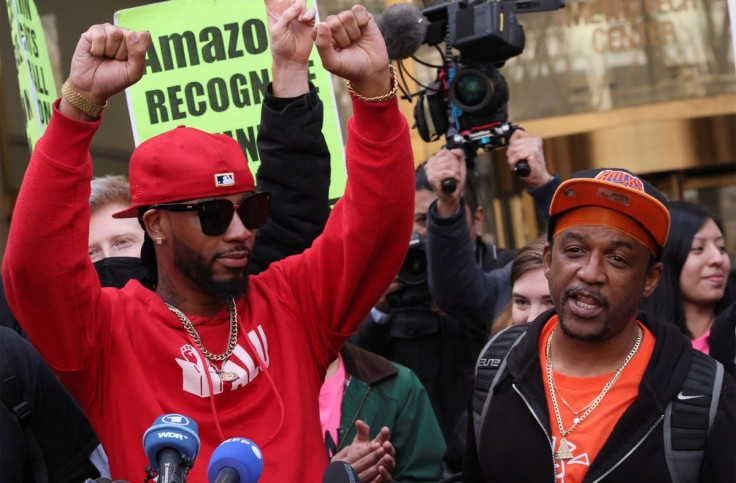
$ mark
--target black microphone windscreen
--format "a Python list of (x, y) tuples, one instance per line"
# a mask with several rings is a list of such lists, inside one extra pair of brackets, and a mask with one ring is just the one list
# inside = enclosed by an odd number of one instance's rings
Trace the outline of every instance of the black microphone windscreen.
[(336, 461), (329, 464), (323, 475), (322, 483), (359, 483), (360, 479), (354, 469), (349, 464), (342, 461)]
[(390, 6), (384, 10), (378, 24), (385, 41), (388, 53), (390, 59), (399, 60), (412, 56), (424, 42), (429, 22), (415, 6), (405, 3), (398, 3)]

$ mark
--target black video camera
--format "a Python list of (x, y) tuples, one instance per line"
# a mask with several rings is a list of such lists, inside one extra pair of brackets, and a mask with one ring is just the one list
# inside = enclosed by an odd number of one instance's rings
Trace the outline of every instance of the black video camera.
[(427, 282), (428, 278), (427, 264), (426, 245), (424, 238), (414, 231), (411, 237), (408, 250), (403, 263), (398, 274), (400, 280), (407, 285), (419, 285)]
[(443, 65), (438, 68), (437, 78), (421, 93), (414, 112), (417, 130), (425, 142), (435, 141), (445, 134), (448, 148), (463, 148), (471, 168), (478, 148), (489, 150), (506, 145), (516, 127), (508, 122), (507, 106), (509, 91), (506, 81), (498, 69), (509, 59), (522, 53), (525, 46), (524, 30), (515, 17), (517, 13), (555, 10), (564, 6), (564, 0), (516, 0), (482, 1), (463, 0), (440, 3), (424, 9), (421, 13), (428, 22), (424, 43), (433, 47), (445, 42)]
[(387, 300), (392, 310), (414, 310), (418, 307), (427, 307), (431, 301), (431, 297), (428, 285), (428, 266), (425, 239), (415, 231), (411, 237), (407, 253), (398, 273), (398, 277), (405, 286), (400, 290), (387, 296)]

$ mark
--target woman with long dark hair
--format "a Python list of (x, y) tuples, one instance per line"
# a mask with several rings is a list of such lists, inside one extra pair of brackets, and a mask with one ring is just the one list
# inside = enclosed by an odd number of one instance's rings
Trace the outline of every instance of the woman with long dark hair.
[[(675, 200), (667, 205), (671, 215), (671, 226), (668, 240), (663, 250), (662, 259), (664, 266), (663, 274), (659, 285), (651, 297), (644, 302), (643, 309), (656, 314), (659, 318), (677, 324), (685, 335), (689, 337), (694, 348), (721, 360), (729, 371), (733, 373), (734, 359), (734, 286), (730, 277), (731, 261), (726, 251), (724, 233), (720, 222), (697, 204)], [(712, 337), (715, 332), (724, 334), (725, 339)]]

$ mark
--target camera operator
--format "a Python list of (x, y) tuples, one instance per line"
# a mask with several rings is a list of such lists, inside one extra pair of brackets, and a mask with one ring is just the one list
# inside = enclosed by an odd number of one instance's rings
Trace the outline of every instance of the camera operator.
[[(442, 306), (455, 307), (432, 298), (428, 282), (427, 261), (440, 264), (460, 277), (470, 276), (457, 271), (467, 263), (482, 273), (497, 279), (496, 286), (503, 289), (503, 294), (493, 296), (500, 310), (510, 298), (510, 263), (515, 254), (515, 250), (503, 250), (483, 242), (480, 237), (484, 215), (471, 184), (465, 181), (465, 166), (461, 150), (442, 150), (429, 159), (426, 170), (422, 165), (416, 171), (414, 232), (409, 252), (398, 276), (374, 308), (352, 340), (360, 346), (412, 369), (426, 388), (445, 438), (448, 442), (458, 420), (465, 409), (465, 398), (473, 364), (486, 338), (488, 325), (493, 318), (493, 309), (488, 310), (483, 317), (475, 316), (476, 312), (448, 311)], [(512, 136), (507, 154), (509, 163), (512, 167), (523, 158), (529, 161), (532, 171), (527, 180), (535, 197), (539, 194), (538, 203), (543, 210), (559, 182), (559, 177), (550, 175), (545, 166), (541, 140), (519, 130)], [(439, 234), (432, 234), (430, 207), (438, 197), (436, 193), (465, 199), (461, 215), (456, 205), (457, 216), (439, 226)], [(437, 164), (463, 167), (462, 181), (453, 195), (446, 195), (428, 179), (429, 169)], [(432, 245), (434, 237), (445, 238), (444, 230), (449, 230), (452, 238), (462, 229), (462, 243), (469, 258), (460, 258), (450, 249), (438, 245), (439, 251), (426, 253), (425, 245)], [(460, 180), (453, 171), (451, 177)], [(467, 297), (456, 292), (456, 297)]]
[[(428, 207), (427, 230), (429, 285), (434, 302), (445, 312), (469, 320), (473, 324), (488, 324), (510, 299), (509, 266), (500, 271), (491, 271), (477, 264), (477, 248), (467, 241), (474, 236), (467, 233), (467, 223), (462, 223), (468, 202), (460, 196), (467, 181), (466, 164), (461, 150), (445, 150), (430, 158), (426, 165), (427, 179), (437, 196), (437, 202)], [(538, 217), (546, 223), (548, 208), (555, 189), (560, 183), (560, 177), (548, 172), (542, 148), (542, 140), (518, 129), (511, 137), (506, 159), (511, 169), (522, 159), (526, 159), (531, 169), (530, 175), (522, 179), (529, 186), (528, 193), (535, 199)], [(441, 190), (442, 181), (449, 178), (454, 180), (457, 186), (454, 192), (446, 193)]]
[(414, 371), (426, 389), (445, 440), (449, 439), (458, 418), (465, 408), (466, 379), (475, 357), (471, 352), (480, 350), (484, 336), (483, 329), (468, 326), (454, 317), (449, 317), (438, 309), (430, 297), (427, 279), (427, 265), (425, 243), (427, 210), (436, 197), (427, 181), (423, 168), (419, 167), (416, 172), (416, 178), (414, 231), (407, 256), (399, 274), (361, 326), (353, 341), (362, 348), (381, 355), (392, 361), (408, 367)]

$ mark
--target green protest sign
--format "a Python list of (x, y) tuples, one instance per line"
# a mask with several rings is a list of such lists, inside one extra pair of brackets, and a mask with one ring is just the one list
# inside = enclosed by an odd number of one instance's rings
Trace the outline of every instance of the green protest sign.
[[(229, 135), (239, 142), (250, 162), (259, 162), (256, 140), (265, 90), (271, 79), (271, 56), (267, 46), (269, 40), (265, 6), (262, 0), (172, 0), (119, 11), (115, 15), (115, 24), (138, 31), (149, 30), (153, 42), (147, 53), (144, 77), (126, 92), (136, 145), (153, 136), (182, 125)], [(322, 68), (315, 48), (310, 61), (310, 79), (318, 89), (325, 108), (323, 131), (332, 157), (331, 199), (343, 195), (346, 179), (342, 142), (330, 74)], [(250, 167), (255, 174), (257, 164)]]
[(43, 29), (36, 7), (32, 0), (6, 0), (11, 38), (14, 54), (14, 62), (17, 70), (21, 99), (21, 104), (25, 115), (26, 125), (26, 131), (29, 147), (32, 151), (36, 142), (41, 136), (47, 127), (52, 111), (52, 104), (58, 96), (54, 82), (50, 59), (47, 51)]

